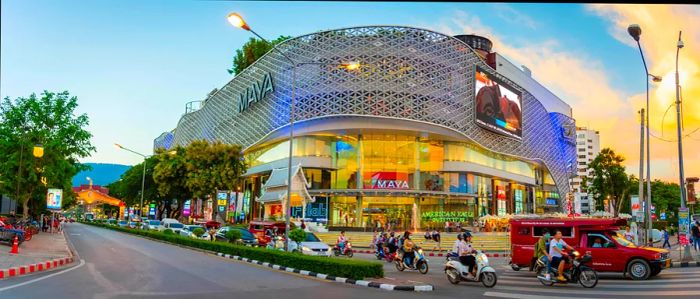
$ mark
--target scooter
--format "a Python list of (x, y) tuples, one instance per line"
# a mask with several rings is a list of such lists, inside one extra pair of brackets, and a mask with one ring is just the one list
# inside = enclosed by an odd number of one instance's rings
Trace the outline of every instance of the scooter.
[(284, 238), (280, 236), (275, 236), (271, 241), (267, 243), (266, 247), (267, 249), (284, 251), (285, 249)]
[(376, 256), (377, 260), (381, 260), (385, 258), (386, 257), (385, 248), (384, 248), (381, 246), (377, 246), (377, 247), (375, 251), (375, 258)]
[(405, 254), (401, 253), (396, 254), (394, 260), (395, 266), (398, 271), (403, 271), (407, 269), (412, 270), (418, 270), (422, 274), (427, 274), (429, 269), (428, 262), (423, 253), (423, 249), (417, 246), (414, 250), (415, 256), (413, 260), (413, 265), (406, 265), (403, 258)]
[(476, 262), (476, 275), (472, 277), (468, 272), (468, 266), (466, 266), (461, 263), (457, 254), (453, 253), (448, 254), (447, 261), (445, 265), (445, 272), (448, 280), (453, 284), (457, 284), (462, 281), (477, 282), (481, 282), (485, 287), (490, 288), (494, 287), (497, 282), (497, 277), (495, 269), (489, 266), (488, 258), (482, 251), (477, 251), (475, 256)]
[(542, 259), (538, 259), (535, 268), (538, 280), (545, 286), (550, 286), (559, 283), (579, 282), (584, 288), (592, 288), (596, 286), (598, 282), (598, 276), (596, 271), (585, 265), (593, 260), (590, 254), (586, 254), (582, 257), (578, 251), (568, 252), (569, 260), (572, 261), (572, 265), (566, 265), (563, 275), (566, 280), (562, 281), (557, 280), (558, 273), (558, 269), (552, 264), (550, 277), (548, 280), (546, 276), (547, 273), (546, 264)]
[(333, 249), (334, 255), (337, 256), (344, 255), (350, 257), (348, 258), (352, 258), (353, 254), (352, 246), (350, 241), (347, 241), (345, 245), (344, 251), (343, 249), (341, 253), (341, 251), (340, 246), (336, 243)]

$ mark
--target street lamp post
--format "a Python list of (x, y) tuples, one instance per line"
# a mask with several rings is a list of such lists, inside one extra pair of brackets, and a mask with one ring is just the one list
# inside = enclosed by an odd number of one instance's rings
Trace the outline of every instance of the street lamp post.
[(677, 123), (678, 152), (679, 156), (679, 184), (681, 188), (680, 192), (681, 196), (681, 208), (686, 209), (686, 201), (687, 197), (685, 185), (684, 169), (683, 156), (682, 142), (681, 111), (680, 88), (678, 67), (678, 63), (679, 53), (680, 49), (684, 47), (681, 37), (682, 31), (679, 31), (679, 38), (677, 44), (676, 67), (675, 77), (676, 87), (676, 101)]
[(132, 150), (124, 147), (121, 145), (116, 143), (113, 145), (119, 149), (125, 150), (141, 156), (144, 158), (143, 165), (142, 182), (141, 191), (141, 195), (139, 209), (139, 218), (143, 217), (142, 216), (143, 202), (144, 195), (145, 179), (145, 172), (148, 155), (145, 155)]
[[(275, 47), (271, 49), (276, 51), (280, 54), (292, 65), (292, 86), (290, 106), (290, 122), (288, 167), (287, 184), (287, 192), (285, 210), (285, 250), (289, 252), (289, 241), (290, 219), (291, 209), (292, 177), (292, 160), (293, 150), (294, 128), (295, 106), (295, 94), (297, 70), (298, 67), (306, 65), (339, 65), (348, 70), (354, 70), (359, 68), (359, 63), (343, 63), (339, 64), (315, 62), (298, 62), (293, 59)], [(237, 13), (230, 13), (227, 17), (228, 22), (232, 25), (250, 32), (267, 44), (272, 45), (269, 41), (250, 28), (243, 18)]]
[(636, 41), (641, 56), (645, 71), (646, 83), (646, 118), (645, 122), (646, 130), (646, 168), (647, 191), (645, 199), (645, 228), (646, 232), (645, 237), (645, 243), (649, 243), (652, 239), (651, 206), (651, 187), (650, 164), (650, 128), (649, 117), (650, 113), (649, 106), (649, 77), (655, 82), (661, 82), (661, 77), (650, 74), (646, 63), (639, 39), (642, 32), (641, 27), (637, 24), (631, 24), (627, 29), (629, 34)]

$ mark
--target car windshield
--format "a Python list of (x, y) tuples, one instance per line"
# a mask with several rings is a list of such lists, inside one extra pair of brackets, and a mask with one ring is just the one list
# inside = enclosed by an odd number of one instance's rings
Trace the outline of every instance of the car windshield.
[(613, 235), (613, 240), (614, 238), (616, 242), (623, 246), (632, 248), (636, 248), (636, 246), (631, 242), (624, 238), (624, 236), (623, 236), (618, 233), (618, 234)]
[(240, 229), (241, 233), (242, 233), (242, 237), (246, 239), (254, 239), (255, 237), (252, 233), (245, 229)]
[(187, 229), (190, 231), (193, 231), (198, 228), (202, 228), (203, 230), (203, 227), (202, 226), (192, 225), (193, 226), (189, 226)]
[(179, 223), (171, 223), (170, 226), (172, 228), (183, 228), (184, 226), (183, 224)]
[(119, 224), (127, 224), (127, 222), (125, 221), (119, 221)]
[(319, 238), (315, 236), (315, 235), (311, 233), (308, 233), (307, 232), (305, 241), (308, 242), (320, 242)]
[(150, 222), (149, 220), (149, 225), (157, 226), (161, 224), (160, 221), (156, 220), (151, 220)]

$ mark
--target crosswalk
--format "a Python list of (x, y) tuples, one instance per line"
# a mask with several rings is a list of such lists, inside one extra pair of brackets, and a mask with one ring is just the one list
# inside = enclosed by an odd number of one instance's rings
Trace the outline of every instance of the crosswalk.
[(542, 286), (531, 271), (514, 271), (509, 269), (499, 273), (497, 286), (485, 292), (483, 297), (494, 298), (532, 299), (538, 298), (551, 299), (560, 298), (575, 299), (588, 298), (620, 298), (639, 297), (662, 298), (666, 297), (689, 298), (698, 298), (700, 294), (700, 268), (683, 268), (679, 269), (667, 269), (657, 276), (646, 281), (636, 281), (625, 279), (620, 275), (600, 274), (601, 279), (596, 287), (592, 289), (587, 289), (578, 284), (559, 284), (552, 286)]

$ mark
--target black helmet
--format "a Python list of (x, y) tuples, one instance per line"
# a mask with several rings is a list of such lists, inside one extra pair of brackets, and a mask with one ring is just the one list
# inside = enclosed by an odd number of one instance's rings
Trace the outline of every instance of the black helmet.
[(470, 232), (466, 231), (468, 232), (464, 232), (463, 235), (465, 240), (470, 237), (472, 236)]

